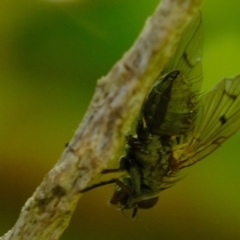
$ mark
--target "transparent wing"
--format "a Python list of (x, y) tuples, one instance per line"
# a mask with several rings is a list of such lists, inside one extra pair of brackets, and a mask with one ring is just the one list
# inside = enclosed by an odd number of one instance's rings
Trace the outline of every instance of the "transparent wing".
[(195, 17), (183, 33), (181, 38), (177, 46), (176, 45), (176, 50), (172, 57), (166, 66), (163, 73), (164, 74), (168, 73), (173, 70), (179, 70), (183, 73), (184, 77), (188, 79), (188, 80), (191, 85), (191, 92), (196, 93), (200, 90), (202, 81), (202, 66), (201, 59), (202, 61), (203, 38), (203, 33), (201, 13), (199, 11)]
[(240, 75), (233, 78), (227, 78), (218, 83), (213, 90), (203, 95), (199, 99), (200, 103), (196, 121), (195, 128), (191, 134), (187, 145), (183, 149), (178, 157), (180, 164), (179, 169), (187, 167), (206, 157), (216, 149), (226, 140), (239, 130), (240, 126)]

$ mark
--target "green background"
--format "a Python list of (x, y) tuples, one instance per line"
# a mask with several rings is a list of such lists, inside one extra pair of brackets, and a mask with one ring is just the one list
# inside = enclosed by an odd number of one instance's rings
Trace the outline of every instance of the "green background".
[[(57, 1), (9, 0), (0, 2), (0, 193), (0, 236), (13, 226), (24, 203), (31, 195), (44, 176), (53, 166), (63, 151), (65, 143), (69, 141), (82, 118), (94, 91), (96, 80), (105, 74), (131, 45), (142, 27), (147, 16), (152, 13), (158, 2), (157, 0), (99, 0)], [(109, 186), (85, 194), (79, 203), (69, 227), (62, 236), (62, 240), (93, 239), (113, 239), (118, 240), (143, 239), (186, 240), (239, 239), (240, 231), (240, 154), (239, 150), (240, 134), (238, 133), (228, 141), (213, 154), (187, 171), (186, 177), (170, 189), (161, 194), (158, 205), (152, 209), (140, 211), (136, 220), (132, 221), (107, 203), (114, 188)], [(240, 73), (240, 1), (210, 0), (205, 2), (202, 8), (205, 33), (205, 40), (203, 64), (204, 68), (204, 78), (203, 91), (209, 89), (222, 78)]]

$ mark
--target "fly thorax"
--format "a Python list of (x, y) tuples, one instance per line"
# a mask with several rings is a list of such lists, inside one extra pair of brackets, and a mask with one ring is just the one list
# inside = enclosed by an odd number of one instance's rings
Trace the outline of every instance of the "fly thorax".
[(160, 137), (158, 136), (151, 135), (147, 141), (144, 142), (140, 141), (136, 136), (135, 140), (131, 139), (128, 143), (127, 150), (127, 156), (131, 157), (131, 158), (135, 159), (135, 161), (139, 163), (140, 166), (143, 166), (157, 162), (162, 155), (165, 154), (165, 150), (163, 146), (162, 145)]

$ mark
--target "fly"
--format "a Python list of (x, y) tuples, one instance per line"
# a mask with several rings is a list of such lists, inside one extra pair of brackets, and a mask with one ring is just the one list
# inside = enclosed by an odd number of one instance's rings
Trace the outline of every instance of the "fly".
[(201, 87), (202, 77), (202, 65), (201, 61), (203, 36), (201, 15), (199, 12), (194, 20), (188, 26), (179, 42), (175, 53), (153, 86), (146, 98), (139, 116), (136, 128), (136, 134), (128, 134), (126, 137), (127, 144), (125, 156), (121, 157), (119, 163), (119, 168), (115, 169), (104, 169), (103, 174), (118, 172), (126, 172), (124, 176), (95, 184), (84, 189), (82, 193), (103, 185), (115, 183), (116, 187), (112, 197), (110, 203), (118, 206), (120, 210), (133, 209), (132, 218), (136, 216), (138, 208), (143, 209), (152, 208), (157, 202), (161, 191), (172, 186), (178, 180), (177, 176), (180, 170), (193, 164), (209, 155), (240, 128), (240, 75), (233, 78), (228, 78), (224, 79), (217, 84), (214, 89), (203, 95), (199, 93)]

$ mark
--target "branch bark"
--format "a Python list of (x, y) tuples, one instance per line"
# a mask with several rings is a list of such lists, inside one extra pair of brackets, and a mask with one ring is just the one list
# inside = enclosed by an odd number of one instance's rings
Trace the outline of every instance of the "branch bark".
[(114, 158), (124, 142), (124, 136), (139, 111), (145, 96), (156, 78), (170, 57), (179, 38), (184, 28), (190, 21), (200, 6), (202, 0), (163, 0), (154, 13), (147, 21), (141, 33), (129, 51), (125, 53), (121, 60), (116, 63), (107, 75), (98, 81), (95, 93), (83, 120), (69, 144), (54, 167), (44, 178), (41, 184), (27, 201), (21, 211), (19, 218), (13, 228), (4, 235), (0, 240), (18, 239), (33, 240), (59, 239), (62, 233), (67, 226), (80, 196), (79, 192), (106, 166), (108, 162)]

